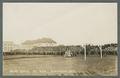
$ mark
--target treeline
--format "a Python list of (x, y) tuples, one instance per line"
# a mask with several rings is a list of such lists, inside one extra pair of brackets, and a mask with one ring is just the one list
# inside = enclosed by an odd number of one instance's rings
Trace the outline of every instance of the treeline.
[[(85, 46), (85, 47), (84, 49), (81, 45), (73, 46), (75, 45), (71, 46), (54, 46), (40, 47), (35, 47), (29, 50), (21, 49), (11, 50), (13, 51), (7, 52), (3, 52), (4, 55), (62, 55), (60, 56), (64, 55), (67, 50), (70, 50), (72, 52), (73, 56), (76, 56), (82, 54), (80, 55), (84, 55), (84, 51), (86, 48), (86, 54), (89, 55), (100, 55), (100, 46), (98, 45), (91, 45), (89, 44)], [(101, 46), (103, 54), (104, 55), (117, 55), (117, 44), (106, 44)]]

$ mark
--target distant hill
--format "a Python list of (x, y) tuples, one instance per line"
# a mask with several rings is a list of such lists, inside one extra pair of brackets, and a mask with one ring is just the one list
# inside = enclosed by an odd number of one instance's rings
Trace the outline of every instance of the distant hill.
[(30, 44), (43, 43), (56, 43), (56, 41), (55, 41), (50, 38), (40, 38), (42, 39), (31, 40), (27, 40), (22, 43), (23, 44)]

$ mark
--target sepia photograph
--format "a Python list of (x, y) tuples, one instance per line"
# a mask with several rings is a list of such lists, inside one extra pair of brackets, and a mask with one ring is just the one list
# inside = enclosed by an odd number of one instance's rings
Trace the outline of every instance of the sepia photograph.
[(6, 76), (117, 76), (118, 74), (118, 53), (117, 48), (118, 44), (117, 39), (117, 3), (3, 3), (3, 75)]

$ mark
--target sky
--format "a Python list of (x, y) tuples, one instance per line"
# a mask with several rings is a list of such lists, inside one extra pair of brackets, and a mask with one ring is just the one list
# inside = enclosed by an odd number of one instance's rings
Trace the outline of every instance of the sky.
[(33, 40), (38, 39), (43, 37), (47, 37), (51, 38), (57, 42), (58, 44), (71, 45), (91, 44), (102, 44), (113, 43), (117, 43), (117, 3), (3, 3), (3, 40), (6, 41), (14, 41), (14, 42), (19, 44), (26, 40)]

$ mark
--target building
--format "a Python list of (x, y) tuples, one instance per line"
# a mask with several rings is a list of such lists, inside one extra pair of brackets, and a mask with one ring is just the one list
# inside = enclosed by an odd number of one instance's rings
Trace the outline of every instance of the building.
[(57, 44), (55, 41), (50, 38), (43, 38), (39, 39), (33, 40), (28, 40), (24, 41), (21, 45), (21, 49), (25, 49), (28, 50), (33, 48), (34, 47), (41, 47), (52, 46), (56, 46)]
[(49, 38), (40, 38), (42, 39), (31, 40), (27, 40), (22, 43), (23, 44), (18, 45), (11, 41), (4, 41), (3, 44), (3, 52), (9, 52), (16, 49), (23, 49), (28, 50), (33, 48), (34, 47), (41, 47), (52, 46), (56, 46), (56, 42), (53, 40)]
[(15, 44), (13, 43), (15, 42), (9, 41), (4, 41), (3, 44), (3, 52), (9, 52), (13, 50), (17, 49), (17, 45)]

